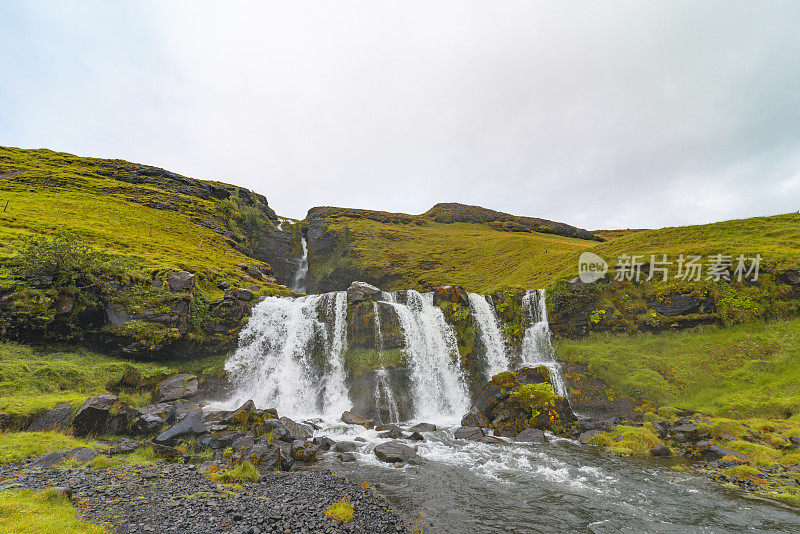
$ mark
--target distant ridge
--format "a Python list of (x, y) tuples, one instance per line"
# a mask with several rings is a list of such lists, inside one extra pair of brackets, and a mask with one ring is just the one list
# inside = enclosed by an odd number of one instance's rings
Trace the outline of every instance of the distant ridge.
[(323, 206), (311, 208), (307, 215), (308, 221), (341, 218), (366, 219), (383, 223), (407, 225), (419, 225), (431, 221), (445, 224), (460, 223), (471, 223), (486, 224), (496, 230), (514, 232), (537, 232), (603, 242), (603, 238), (589, 231), (563, 223), (537, 218), (513, 215), (481, 207), (457, 203), (438, 203), (421, 215), (415, 215), (359, 209)]

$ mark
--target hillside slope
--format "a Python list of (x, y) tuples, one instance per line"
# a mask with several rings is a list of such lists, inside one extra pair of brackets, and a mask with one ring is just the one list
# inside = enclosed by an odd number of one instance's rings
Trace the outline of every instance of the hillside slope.
[(264, 245), (264, 235), (275, 228), (276, 216), (263, 196), (233, 185), (191, 179), (158, 168), (121, 161), (79, 157), (47, 150), (28, 150), (0, 147), (0, 336), (24, 341), (69, 340), (95, 343), (130, 356), (185, 355), (227, 347), (234, 343), (243, 317), (248, 314), (253, 298), (241, 299), (228, 291), (241, 286), (254, 294), (289, 294), (286, 288), (277, 284), (271, 267), (258, 252)]

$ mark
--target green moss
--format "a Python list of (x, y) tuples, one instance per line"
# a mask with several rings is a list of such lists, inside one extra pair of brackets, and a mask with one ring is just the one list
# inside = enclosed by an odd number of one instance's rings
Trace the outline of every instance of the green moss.
[(368, 371), (385, 367), (402, 367), (406, 361), (406, 355), (404, 349), (389, 349), (380, 351), (373, 349), (356, 349), (346, 351), (344, 356), (347, 367), (353, 376), (358, 376)]
[(598, 433), (590, 438), (589, 445), (600, 448), (609, 453), (628, 455), (643, 455), (648, 453), (654, 446), (663, 444), (663, 443), (650, 423), (640, 427), (624, 425), (619, 425), (615, 427), (610, 431)]
[(254, 465), (249, 461), (245, 460), (234, 466), (209, 474), (208, 477), (211, 481), (225, 483), (258, 482), (260, 474)]
[(554, 393), (551, 384), (547, 383), (542, 383), (538, 384), (522, 384), (517, 387), (510, 393), (510, 397), (531, 414), (535, 416), (544, 409), (555, 406), (555, 403), (558, 397)]

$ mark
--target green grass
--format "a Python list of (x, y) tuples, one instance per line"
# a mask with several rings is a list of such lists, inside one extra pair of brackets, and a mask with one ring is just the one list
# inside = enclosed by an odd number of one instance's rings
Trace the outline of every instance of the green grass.
[[(70, 232), (92, 247), (131, 260), (143, 274), (154, 269), (183, 269), (198, 272), (198, 285), (208, 294), (216, 298), (223, 294), (216, 286), (217, 280), (225, 279), (234, 284), (268, 286), (277, 291), (281, 291), (277, 286), (245, 279), (243, 272), (234, 266), (239, 263), (247, 263), (249, 258), (234, 248), (221, 236), (209, 229), (192, 222), (193, 218), (211, 221), (223, 228), (218, 200), (200, 198), (146, 184), (132, 184), (101, 175), (103, 162), (124, 163), (119, 161), (80, 157), (46, 150), (28, 150), (0, 147), (0, 169), (5, 172), (24, 171), (13, 179), (0, 180), (0, 199), (10, 200), (7, 211), (0, 214), (0, 260), (12, 257), (19, 249), (23, 239), (32, 235), (57, 235)], [(173, 203), (179, 210), (159, 210), (131, 201)]]
[(726, 328), (712, 327), (679, 332), (667, 332), (656, 335), (614, 335), (596, 334), (582, 340), (559, 340), (556, 344), (557, 358), (587, 364), (589, 373), (606, 381), (613, 391), (647, 401), (653, 406), (691, 409), (718, 416), (737, 418), (786, 418), (800, 412), (800, 319), (764, 323), (749, 323)]
[(341, 523), (347, 523), (351, 522), (354, 516), (354, 508), (350, 500), (346, 499), (342, 499), (333, 503), (325, 510), (325, 514), (329, 517)]
[(249, 460), (245, 460), (238, 463), (234, 466), (208, 474), (208, 477), (211, 481), (230, 484), (234, 483), (249, 482), (258, 482), (260, 475), (258, 470)]
[[(109, 357), (83, 348), (69, 347), (38, 350), (28, 346), (12, 343), (0, 343), (0, 411), (23, 423), (61, 403), (70, 402), (76, 411), (89, 396), (106, 393), (108, 387), (117, 383), (127, 374), (140, 383), (154, 386), (159, 380), (180, 372), (198, 373), (202, 371), (215, 372), (224, 362), (224, 356), (195, 360), (187, 362), (173, 361), (166, 363), (136, 362)], [(121, 394), (122, 400), (134, 406), (148, 404), (151, 400), (149, 391), (132, 391)]]
[(51, 489), (46, 489), (40, 492), (25, 489), (14, 491), (0, 492), (0, 529), (3, 533), (12, 534), (102, 534), (108, 532), (105, 528), (81, 521), (72, 505), (67, 498)]
[(78, 447), (96, 447), (95, 442), (77, 438), (57, 432), (12, 432), (0, 434), (0, 463), (16, 462), (57, 451), (66, 451)]

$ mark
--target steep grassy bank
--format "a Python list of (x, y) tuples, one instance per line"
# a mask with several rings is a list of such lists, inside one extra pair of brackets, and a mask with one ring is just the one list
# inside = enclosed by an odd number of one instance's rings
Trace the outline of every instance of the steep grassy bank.
[(680, 332), (630, 335), (594, 334), (582, 340), (559, 340), (556, 345), (557, 357), (567, 363), (571, 394), (576, 405), (586, 402), (587, 384), (596, 378), (605, 382), (609, 398), (631, 397), (636, 400), (643, 426), (624, 424), (590, 437), (587, 442), (612, 453), (649, 455), (659, 446), (665, 449), (658, 454), (681, 453), (693, 459), (709, 459), (709, 449), (718, 447), (715, 460), (691, 468), (708, 477), (751, 493), (796, 505), (800, 503), (800, 318), (787, 321), (755, 322), (728, 327), (703, 327)]
[[(120, 161), (81, 157), (44, 150), (28, 150), (0, 147), (0, 336), (24, 342), (68, 341), (91, 344), (125, 356), (142, 358), (193, 357), (229, 350), (254, 298), (240, 299), (228, 292), (238, 287), (247, 288), (253, 296), (291, 293), (277, 283), (262, 251), (278, 219), (263, 196), (235, 186), (192, 179), (162, 169)], [(173, 284), (176, 271), (187, 273)]]

